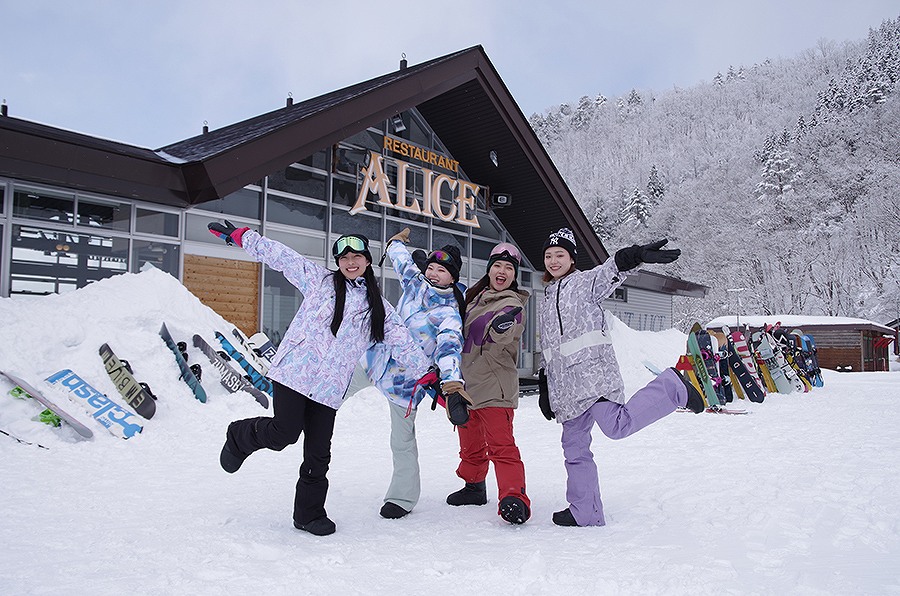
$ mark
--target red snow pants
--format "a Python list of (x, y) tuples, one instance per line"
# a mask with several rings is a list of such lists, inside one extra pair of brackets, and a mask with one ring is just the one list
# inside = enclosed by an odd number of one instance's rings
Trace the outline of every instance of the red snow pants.
[(493, 463), (498, 485), (498, 501), (508, 496), (518, 497), (530, 508), (530, 501), (525, 492), (525, 472), (523, 463), (513, 435), (514, 410), (510, 408), (489, 407), (469, 410), (469, 421), (464, 425), (457, 427), (460, 445), (460, 463), (457, 469), (457, 475), (466, 482), (473, 483), (484, 481), (487, 475), (489, 462)]

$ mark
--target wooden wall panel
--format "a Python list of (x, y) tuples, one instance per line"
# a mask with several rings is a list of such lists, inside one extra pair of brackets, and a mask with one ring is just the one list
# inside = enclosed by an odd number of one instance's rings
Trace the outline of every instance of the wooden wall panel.
[(194, 255), (184, 255), (184, 285), (205, 304), (248, 335), (252, 335), (258, 331), (260, 263), (255, 262), (241, 261)]

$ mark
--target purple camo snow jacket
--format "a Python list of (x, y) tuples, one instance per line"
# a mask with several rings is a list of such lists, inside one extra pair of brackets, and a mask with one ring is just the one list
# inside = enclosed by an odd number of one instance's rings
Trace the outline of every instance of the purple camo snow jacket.
[[(343, 402), (356, 364), (367, 350), (375, 344), (370, 334), (370, 319), (365, 280), (361, 277), (348, 283), (343, 321), (335, 338), (330, 329), (335, 300), (332, 272), (297, 253), (288, 247), (249, 230), (242, 237), (243, 247), (253, 258), (284, 274), (287, 280), (300, 290), (304, 298), (275, 355), (268, 373), (269, 378), (291, 388), (317, 402), (337, 410)], [(412, 378), (418, 378), (425, 374), (430, 363), (390, 304), (383, 299), (386, 312), (384, 344), (391, 346), (393, 356)]]
[(541, 359), (548, 381), (550, 405), (559, 423), (575, 418), (583, 413), (600, 398), (619, 403), (625, 403), (624, 387), (614, 349), (609, 336), (609, 329), (602, 303), (624, 280), (627, 274), (619, 271), (612, 257), (589, 271), (577, 271), (547, 284), (539, 308), (539, 320)]

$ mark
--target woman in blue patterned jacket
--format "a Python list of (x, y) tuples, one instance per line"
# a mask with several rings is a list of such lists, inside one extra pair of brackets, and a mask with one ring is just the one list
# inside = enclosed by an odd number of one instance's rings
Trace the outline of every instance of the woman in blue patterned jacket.
[[(438, 381), (448, 401), (455, 400), (457, 406), (461, 404), (460, 397), (466, 399), (460, 368), (462, 341), (462, 313), (463, 295), (457, 286), (461, 261), (456, 246), (446, 246), (429, 254), (420, 269), (405, 245), (409, 239), (409, 227), (388, 240), (386, 251), (399, 277), (403, 293), (397, 305), (397, 312), (431, 362), (439, 371)], [(391, 417), (391, 445), (393, 465), (392, 478), (380, 512), (381, 517), (392, 519), (404, 517), (415, 507), (420, 494), (420, 478), (415, 430), (416, 408), (425, 395), (424, 389), (416, 385), (416, 378), (402, 373), (388, 345), (378, 344), (366, 353), (366, 374), (389, 400)], [(456, 411), (448, 406), (448, 415)]]
[(210, 231), (230, 244), (236, 244), (257, 260), (282, 273), (303, 294), (304, 299), (273, 359), (268, 374), (274, 385), (274, 416), (238, 420), (229, 425), (220, 458), (221, 466), (229, 473), (235, 473), (251, 453), (264, 448), (279, 451), (292, 444), (304, 433), (303, 458), (296, 488), (293, 518), (295, 527), (318, 536), (335, 532), (335, 523), (327, 517), (325, 505), (328, 483), (326, 475), (331, 457), (331, 443), (336, 412), (345, 399), (355, 365), (369, 348), (378, 343), (389, 345), (395, 358), (407, 375), (415, 379), (427, 373), (429, 362), (391, 306), (383, 299), (371, 266), (372, 261), (367, 239), (361, 235), (345, 235), (337, 239), (331, 249), (339, 271), (331, 271), (311, 261), (284, 245), (246, 228), (237, 228), (227, 222), (209, 224)]

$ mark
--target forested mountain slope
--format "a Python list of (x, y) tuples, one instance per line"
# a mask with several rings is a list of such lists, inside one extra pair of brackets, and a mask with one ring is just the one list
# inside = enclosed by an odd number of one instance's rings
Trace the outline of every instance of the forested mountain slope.
[(900, 17), (870, 30), (867, 40), (840, 45), (825, 39), (799, 56), (746, 67), (736, 65), (693, 87), (658, 91), (634, 90), (622, 98), (582, 97), (575, 106), (564, 104), (529, 119), (608, 249), (665, 236), (684, 251), (683, 258), (664, 271), (712, 287), (706, 300), (677, 300), (676, 319), (681, 326), (691, 321), (734, 312), (740, 307), (743, 312), (853, 316), (885, 322), (900, 316), (900, 104), (896, 87), (900, 71)]

